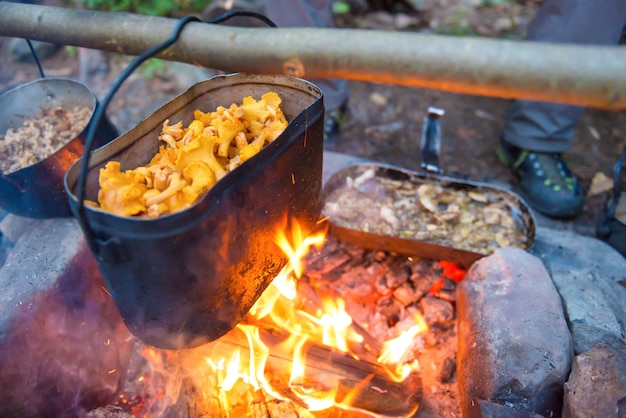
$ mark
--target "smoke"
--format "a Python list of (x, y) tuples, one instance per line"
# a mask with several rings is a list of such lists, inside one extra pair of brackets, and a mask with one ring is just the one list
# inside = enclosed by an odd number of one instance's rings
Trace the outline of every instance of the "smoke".
[[(63, 273), (52, 279), (47, 286), (40, 288), (27, 300), (19, 300), (19, 307), (15, 308), (8, 328), (0, 340), (0, 416), (21, 417), (81, 417), (94, 408), (113, 402), (124, 380), (133, 340), (123, 323), (114, 302), (104, 289), (104, 284), (97, 268), (86, 247), (82, 245), (70, 264)], [(16, 277), (13, 284), (2, 290), (16, 294), (10, 287), (23, 285), (26, 279), (22, 277)], [(5, 311), (11, 312), (6, 306)]]

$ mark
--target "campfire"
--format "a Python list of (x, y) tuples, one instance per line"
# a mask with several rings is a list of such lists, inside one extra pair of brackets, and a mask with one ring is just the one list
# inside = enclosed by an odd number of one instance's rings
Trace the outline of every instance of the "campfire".
[[(209, 92), (214, 89), (231, 99), (250, 92), (251, 86), (261, 89), (266, 100), (280, 103), (279, 95), (290, 97), (283, 108), (290, 121), (282, 133), (273, 134), (269, 145), (259, 151), (267, 137), (259, 133), (258, 154), (243, 171), (239, 169), (230, 175), (212, 173), (219, 185), (208, 190), (196, 204), (170, 213), (164, 210), (140, 220), (121, 210), (110, 216), (105, 206), (123, 210), (131, 194), (117, 190), (101, 202), (102, 182), (88, 184), (89, 172), (111, 172), (111, 179), (119, 179), (122, 165), (138, 165), (148, 172), (136, 186), (145, 198), (141, 187), (158, 182), (138, 160), (128, 162), (125, 157), (143, 158), (145, 147), (162, 149), (152, 131), (163, 130), (159, 140), (167, 139), (184, 148), (189, 140), (220, 139), (219, 128), (204, 125), (202, 111), (194, 111), (194, 120), (203, 130), (181, 133), (182, 122), (173, 125), (149, 119), (99, 150), (107, 163), (102, 170), (96, 165), (83, 169), (81, 162), (91, 162), (88, 153), (68, 170), (64, 180), (70, 201), (99, 272), (91, 268), (94, 278), (104, 278), (106, 297), (114, 301), (128, 330), (136, 337), (136, 360), (129, 371), (121, 361), (109, 374), (131, 377), (118, 401), (123, 412), (138, 416), (181, 416), (181, 410), (194, 411), (186, 415), (201, 416), (218, 410), (225, 416), (251, 414), (274, 403), (299, 415), (307, 413), (358, 416), (411, 416), (420, 408), (423, 389), (419, 352), (426, 346), (431, 325), (447, 331), (454, 329), (453, 293), (443, 280), (439, 263), (350, 246), (326, 234), (327, 221), (318, 221), (323, 157), (321, 92), (302, 80), (236, 75), (216, 77), (199, 84), (163, 107), (162, 111), (182, 119), (202, 101), (207, 97), (219, 103), (227, 101)], [(165, 199), (185, 185), (178, 180), (187, 167), (176, 166), (177, 172), (161, 179), (161, 188), (151, 190)], [(453, 379), (455, 362), (447, 362), (442, 380)], [(253, 114), (249, 126), (271, 126)], [(233, 105), (232, 112), (245, 116), (249, 111)], [(263, 110), (262, 115), (283, 115), (277, 110)], [(214, 160), (214, 141), (205, 147)], [(147, 207), (161, 203), (146, 200)], [(22, 408), (23, 402), (15, 401), (15, 408)], [(127, 146), (121, 151), (113, 142)]]
[[(311, 235), (293, 222), (273, 231), (277, 242), (290, 243), (281, 250), (293, 261), (237, 326), (221, 338), (193, 349), (163, 351), (130, 336), (74, 221), (57, 219), (35, 222), (12, 249), (0, 274), (5, 301), (0, 365), (3, 414), (11, 416), (74, 416), (102, 417), (301, 416), (368, 416), (461, 417), (478, 413), (509, 417), (514, 412), (557, 417), (563, 410), (611, 408), (611, 400), (600, 406), (582, 395), (600, 393), (622, 399), (619, 387), (598, 386), (590, 370), (607, 370), (604, 376), (624, 376), (605, 359), (618, 358), (608, 336), (596, 347), (583, 327), (607, 310), (602, 306), (569, 329), (563, 311), (564, 300), (572, 319), (587, 313), (588, 288), (578, 286), (582, 279), (607, 288), (606, 297), (623, 304), (623, 262), (594, 241), (563, 233), (559, 241), (543, 232), (537, 248), (546, 257), (542, 260), (520, 249), (503, 248), (473, 264), (466, 274), (450, 263), (361, 247), (339, 239), (331, 228), (325, 236), (323, 221)], [(587, 271), (592, 258), (606, 260), (597, 266), (614, 268), (609, 276), (598, 268), (588, 275), (572, 275), (572, 271)], [(549, 263), (554, 279), (549, 275), (543, 263)], [(579, 246), (575, 252), (567, 246), (574, 242)], [(15, 225), (19, 218), (5, 218)]]
[[(452, 265), (363, 249), (342, 242), (327, 233), (326, 221), (322, 220), (311, 234), (303, 230), (297, 220), (292, 220), (287, 230), (277, 230), (275, 241), (289, 258), (288, 264), (265, 291), (242, 322), (220, 339), (194, 349), (169, 351), (141, 345), (132, 363), (124, 390), (115, 404), (133, 416), (203, 416), (209, 412), (214, 416), (338, 416), (380, 416), (411, 417), (420, 407), (423, 390), (424, 372), (421, 358), (428, 358), (428, 380), (443, 381), (445, 388), (437, 389), (444, 392), (452, 390), (454, 377), (454, 307), (454, 279), (459, 280), (463, 273)], [(438, 365), (430, 351), (435, 351), (439, 341), (450, 347), (440, 349), (448, 355)], [(429, 384), (430, 397), (434, 393)]]

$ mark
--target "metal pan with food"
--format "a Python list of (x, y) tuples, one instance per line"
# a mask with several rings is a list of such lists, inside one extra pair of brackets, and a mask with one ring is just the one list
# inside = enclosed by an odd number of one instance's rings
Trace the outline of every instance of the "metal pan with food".
[[(72, 79), (51, 77), (38, 79), (18, 86), (0, 95), (0, 206), (13, 214), (34, 218), (71, 217), (63, 182), (66, 171), (83, 153), (86, 134), (98, 102), (95, 95), (85, 84)], [(117, 136), (116, 129), (105, 119), (100, 123), (94, 146), (102, 146)]]
[(480, 258), (490, 254), (497, 248), (511, 246), (527, 249), (534, 243), (535, 223), (532, 213), (524, 201), (516, 194), (490, 184), (461, 180), (443, 175), (438, 163), (440, 144), (440, 119), (442, 112), (431, 108), (425, 122), (421, 143), (422, 167), (435, 173), (422, 173), (377, 163), (359, 163), (340, 170), (331, 176), (324, 186), (322, 216), (328, 216), (332, 233), (340, 239), (368, 248), (383, 250), (426, 258), (452, 261), (465, 268)]
[[(65, 181), (71, 208), (79, 219), (84, 208), (84, 227), (105, 282), (129, 330), (146, 343), (162, 348), (175, 349), (194, 347), (220, 337), (239, 323), (257, 299), (286, 263), (286, 256), (274, 241), (277, 230), (285, 228), (287, 217), (295, 218), (306, 228), (313, 229), (319, 218), (321, 202), (324, 109), (320, 90), (311, 83), (291, 77), (232, 74), (217, 76), (197, 84), (159, 109), (133, 129), (91, 154), (85, 192), (86, 199), (98, 203), (84, 206), (78, 201), (76, 188), (81, 171), (78, 162), (69, 169)], [(216, 171), (227, 169), (225, 157), (207, 155), (215, 149), (211, 138), (222, 135), (208, 126), (197, 133), (177, 139), (184, 127), (189, 134), (201, 119), (220, 107), (223, 113), (230, 112), (229, 105), (260, 98), (269, 93), (276, 93), (281, 99), (280, 108), (288, 123), (282, 133), (237, 167), (226, 173), (216, 173), (219, 179), (193, 202), (170, 212), (160, 213), (164, 203), (179, 205), (174, 183), (179, 185), (188, 174), (193, 177), (181, 191), (180, 199), (187, 200), (198, 182), (206, 180), (204, 166), (217, 164), (214, 158), (221, 159)], [(205, 163), (194, 164), (189, 161), (180, 173), (168, 171), (163, 159), (180, 161), (202, 152)], [(146, 191), (147, 184), (160, 181), (158, 176), (146, 177), (154, 169), (168, 177), (164, 187), (155, 191)], [(138, 194), (143, 195), (144, 210), (117, 204), (114, 199), (121, 196), (124, 202), (130, 202)], [(108, 194), (110, 183), (129, 181), (128, 186), (117, 194)], [(129, 178), (137, 175), (145, 179), (138, 185), (131, 184)], [(244, 115), (248, 110), (234, 109), (232, 113)], [(237, 138), (228, 136), (234, 147)], [(166, 144), (176, 140), (173, 149)], [(190, 152), (176, 155), (178, 150)], [(156, 213), (148, 213), (153, 206)]]

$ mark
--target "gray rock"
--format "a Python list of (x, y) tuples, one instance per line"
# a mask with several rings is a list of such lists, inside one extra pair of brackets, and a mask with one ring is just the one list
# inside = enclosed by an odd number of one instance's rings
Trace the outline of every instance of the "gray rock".
[(522, 250), (515, 248), (502, 248), (475, 263), (457, 289), (458, 340), (457, 371), (462, 410), (465, 418), (480, 417), (480, 411), (473, 406), (478, 399), (505, 405), (515, 410), (537, 413), (544, 416), (557, 416), (561, 413), (563, 385), (568, 375), (573, 354), (572, 343), (559, 296), (545, 268), (539, 259)]
[(477, 398), (471, 405), (472, 411), (471, 415), (481, 418), (541, 418), (541, 415), (530, 412), (517, 410), (505, 404), (501, 404), (485, 401)]
[(3, 245), (7, 246), (13, 246), (28, 229), (39, 222), (38, 220), (19, 216), (11, 214), (9, 214), (0, 221), (0, 232), (5, 240), (9, 241)]
[(12, 249), (0, 274), (0, 395), (0, 416), (82, 416), (85, 412), (113, 401), (123, 381), (127, 369), (132, 341), (115, 305), (104, 287), (104, 283), (95, 262), (85, 243), (77, 223), (72, 219), (52, 219), (38, 222), (23, 235)]
[(599, 342), (603, 342), (613, 337), (626, 342), (626, 289), (618, 282), (626, 280), (626, 259), (612, 247), (602, 241), (570, 232), (539, 228), (532, 251), (542, 259), (554, 282), (563, 301), (567, 319), (571, 330), (576, 354), (583, 353)]
[[(15, 61), (34, 61), (31, 51), (26, 40), (18, 38), (14, 38), (9, 41), (7, 48), (7, 53), (10, 58)], [(32, 41), (31, 42), (39, 60), (42, 60), (50, 57), (56, 53), (62, 46), (46, 42)]]
[(564, 418), (585, 418), (592, 417), (621, 418), (626, 416), (626, 344), (619, 341), (612, 341), (611, 346), (604, 344), (597, 344), (588, 351), (575, 357), (570, 378), (565, 385), (564, 404)]

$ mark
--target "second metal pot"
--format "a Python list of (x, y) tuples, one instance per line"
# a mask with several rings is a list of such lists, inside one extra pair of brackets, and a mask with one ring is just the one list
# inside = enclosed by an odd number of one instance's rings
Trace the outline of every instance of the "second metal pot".
[[(33, 218), (47, 218), (71, 216), (63, 181), (66, 171), (83, 153), (84, 149), (83, 145), (89, 125), (88, 123), (80, 133), (51, 155), (39, 162), (6, 175), (0, 172), (0, 206), (9, 212), (21, 216)], [(95, 95), (84, 83), (68, 78), (43, 78), (20, 85), (0, 95), (0, 132), (5, 133), (8, 129), (20, 127), (24, 119), (35, 117), (44, 109), (59, 107), (69, 108), (82, 107), (90, 109), (92, 116), (98, 103)], [(117, 136), (116, 130), (105, 118), (100, 124), (95, 143), (95, 147), (103, 145)]]

